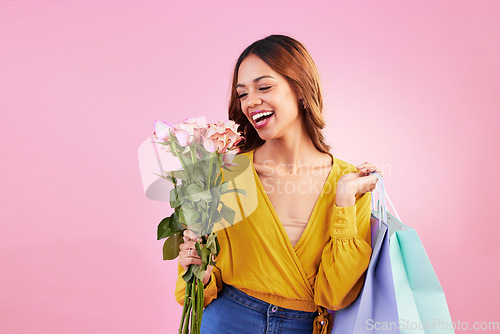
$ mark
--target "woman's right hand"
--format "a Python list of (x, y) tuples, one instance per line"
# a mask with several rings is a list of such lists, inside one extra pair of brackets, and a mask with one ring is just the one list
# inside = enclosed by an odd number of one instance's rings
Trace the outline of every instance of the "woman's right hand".
[[(200, 240), (199, 236), (195, 233), (189, 230), (184, 230), (183, 235), (184, 242), (179, 245), (179, 249), (180, 249), (178, 261), (179, 265), (186, 271), (191, 264), (200, 265), (202, 264), (201, 258), (197, 252), (195, 246), (196, 242)], [(211, 273), (213, 269), (213, 265), (208, 265), (203, 280), (203, 284), (205, 285), (209, 282)]]

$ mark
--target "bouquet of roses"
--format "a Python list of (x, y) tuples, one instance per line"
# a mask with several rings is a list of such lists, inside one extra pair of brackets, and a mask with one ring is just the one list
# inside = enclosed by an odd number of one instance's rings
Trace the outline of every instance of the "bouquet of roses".
[(202, 261), (202, 265), (191, 265), (182, 277), (186, 282), (185, 298), (179, 333), (200, 333), (200, 327), (204, 303), (203, 294), (204, 288), (202, 280), (208, 265), (215, 265), (215, 259), (219, 252), (219, 245), (214, 228), (217, 223), (226, 226), (232, 226), (236, 212), (221, 201), (221, 196), (230, 192), (237, 192), (246, 196), (246, 192), (241, 189), (228, 189), (228, 181), (222, 182), (222, 169), (230, 170), (232, 160), (231, 155), (240, 152), (236, 145), (244, 138), (237, 132), (238, 124), (231, 120), (208, 124), (203, 121), (190, 118), (173, 126), (161, 121), (154, 121), (154, 136), (170, 155), (177, 157), (183, 169), (168, 172), (164, 175), (157, 175), (173, 183), (174, 187), (170, 192), (170, 204), (174, 211), (172, 215), (165, 218), (159, 223), (157, 233), (158, 240), (166, 238), (163, 248), (163, 260), (175, 259), (179, 253), (179, 246), (183, 239), (183, 233), (186, 228), (201, 236), (201, 241), (196, 243), (196, 249)]

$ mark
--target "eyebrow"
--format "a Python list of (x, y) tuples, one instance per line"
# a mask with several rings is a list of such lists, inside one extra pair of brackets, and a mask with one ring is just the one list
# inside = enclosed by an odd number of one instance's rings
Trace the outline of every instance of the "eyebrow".
[[(262, 75), (264, 76), (261, 76), (253, 80), (253, 82), (257, 82), (262, 79), (267, 78), (275, 79), (271, 76), (267, 75)], [(245, 85), (243, 84), (238, 84), (237, 83), (236, 88), (241, 87), (245, 87)]]

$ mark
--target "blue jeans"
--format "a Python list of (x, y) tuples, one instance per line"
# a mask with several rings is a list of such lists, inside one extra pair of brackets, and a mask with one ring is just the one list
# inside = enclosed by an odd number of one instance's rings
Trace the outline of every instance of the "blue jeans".
[(317, 312), (305, 312), (283, 308), (263, 301), (254, 297), (250, 296), (230, 285), (224, 284), (223, 289), (218, 293), (218, 297), (206, 306), (203, 314), (201, 326), (201, 334), (276, 334), (280, 333), (289, 334), (311, 334), (313, 330), (313, 320), (317, 316)]

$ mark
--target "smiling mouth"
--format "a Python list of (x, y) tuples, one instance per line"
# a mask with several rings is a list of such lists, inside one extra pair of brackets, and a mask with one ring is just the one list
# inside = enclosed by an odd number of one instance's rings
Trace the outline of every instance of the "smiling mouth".
[(270, 112), (266, 112), (255, 115), (252, 118), (253, 120), (256, 124), (268, 118), (269, 118), (274, 115), (274, 111), (268, 111)]

